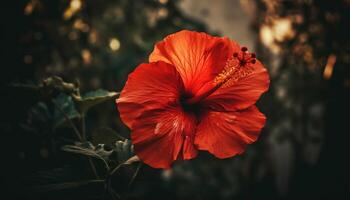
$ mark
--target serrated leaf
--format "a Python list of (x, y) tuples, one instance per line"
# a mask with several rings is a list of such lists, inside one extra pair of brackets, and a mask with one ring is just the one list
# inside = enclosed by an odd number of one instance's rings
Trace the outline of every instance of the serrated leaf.
[(54, 99), (53, 100), (54, 103), (56, 107), (55, 106), (54, 115), (54, 129), (64, 125), (68, 123), (67, 119), (72, 120), (80, 117), (80, 115), (75, 108), (74, 103), (71, 96), (69, 96), (63, 93), (62, 92), (59, 96)]
[(132, 157), (133, 156), (134, 156), (133, 146), (130, 140), (126, 139), (123, 141), (116, 141), (114, 150), (117, 156), (117, 159), (119, 163), (122, 163), (126, 161)]
[(114, 160), (118, 162), (119, 163), (123, 163), (128, 160), (132, 157), (134, 156), (133, 146), (130, 140), (126, 139), (123, 141), (119, 140), (115, 142), (113, 149), (109, 150), (105, 149), (105, 144), (99, 144), (95, 146), (90, 142), (77, 142), (73, 145), (66, 145), (62, 147), (62, 150), (87, 156), (93, 157), (104, 161), (107, 166), (108, 166), (107, 161)]
[(76, 142), (75, 145), (66, 145), (62, 147), (62, 150), (69, 152), (77, 153), (80, 154), (93, 157), (104, 160), (104, 161), (109, 160), (109, 156), (112, 154), (113, 150), (107, 151), (109, 150), (105, 150), (104, 145), (105, 144), (100, 144), (95, 147), (91, 142), (86, 142), (80, 143), (82, 142)]
[(92, 107), (99, 104), (111, 99), (113, 99), (120, 93), (106, 91), (106, 90), (99, 89), (99, 90), (89, 92), (81, 96), (81, 98), (75, 98), (78, 108), (81, 112), (85, 113)]
[(102, 160), (107, 170), (109, 170), (109, 165), (107, 161), (108, 161), (110, 156), (113, 152), (113, 150), (107, 150), (104, 148), (104, 144), (100, 144), (95, 147), (92, 143), (88, 142), (84, 142), (82, 143), (80, 142), (76, 142), (75, 145), (66, 145), (62, 147), (62, 150), (69, 152), (75, 153), (79, 154), (96, 158)]
[(53, 77), (49, 77), (43, 81), (43, 87), (49, 89), (54, 89), (62, 92), (71, 93), (77, 92), (78, 89), (76, 85), (72, 83), (70, 83), (64, 82), (62, 78), (57, 76), (51, 76)]
[(95, 148), (95, 152), (99, 155), (106, 160), (109, 160), (110, 155), (113, 153), (113, 150), (106, 150), (105, 145), (106, 144), (98, 144)]

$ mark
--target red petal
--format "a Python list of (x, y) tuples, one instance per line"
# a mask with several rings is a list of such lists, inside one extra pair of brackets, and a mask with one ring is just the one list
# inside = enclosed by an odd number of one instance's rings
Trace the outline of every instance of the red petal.
[[(195, 158), (197, 156), (198, 152), (194, 145), (194, 139), (195, 137), (193, 133), (195, 132), (193, 131), (192, 134), (192, 135), (185, 137), (184, 143), (183, 145), (183, 149), (181, 157), (182, 159), (187, 160)], [(195, 130), (196, 126), (194, 126), (193, 128), (194, 131)]]
[(159, 61), (163, 61), (174, 65), (182, 77), (187, 92), (191, 94), (195, 95), (204, 84), (213, 81), (214, 77), (223, 69), (227, 60), (232, 54), (232, 44), (230, 40), (226, 38), (213, 37), (207, 34), (184, 30), (170, 35), (162, 41), (156, 44), (155, 48), (149, 58), (150, 62)]
[(161, 108), (170, 103), (178, 101), (179, 96), (183, 89), (183, 84), (180, 76), (174, 67), (164, 62), (155, 62), (157, 63), (143, 64), (139, 65), (129, 76), (127, 81), (117, 101), (118, 108), (121, 118), (126, 125), (131, 128), (133, 121), (142, 113), (150, 109)]
[(258, 60), (253, 66), (254, 70), (251, 74), (241, 79), (236, 83), (231, 86), (219, 88), (219, 89), (205, 99), (204, 102), (207, 106), (215, 110), (221, 111), (223, 110), (228, 111), (232, 111), (245, 109), (255, 104), (256, 102), (263, 93), (268, 90), (270, 81), (268, 73), (266, 69)]
[(245, 110), (234, 112), (223, 112), (209, 111), (205, 114), (203, 116), (199, 125), (198, 124), (195, 140), (195, 145), (201, 150), (206, 150), (213, 154), (219, 158), (226, 158), (234, 156), (234, 155), (243, 153), (246, 145), (252, 143), (257, 140), (260, 132), (265, 123), (265, 116), (254, 106), (252, 106)]
[[(132, 141), (136, 155), (145, 163), (155, 168), (169, 168), (172, 163), (180, 157), (187, 159), (194, 158), (198, 151), (193, 146), (193, 141), (191, 144), (187, 142), (193, 135), (196, 125), (196, 120), (194, 115), (190, 115), (182, 111), (181, 107), (166, 107), (168, 108), (160, 109), (150, 110), (142, 114), (135, 122), (132, 127), (132, 133), (131, 135)], [(179, 155), (183, 147), (183, 155)]]

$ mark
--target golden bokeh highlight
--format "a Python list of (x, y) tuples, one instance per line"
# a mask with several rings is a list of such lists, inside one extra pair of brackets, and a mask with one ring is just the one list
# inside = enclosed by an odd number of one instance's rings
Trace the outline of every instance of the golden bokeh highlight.
[(111, 40), (110, 38), (109, 46), (112, 51), (116, 51), (119, 50), (120, 46), (120, 41), (116, 38), (112, 38)]
[(66, 9), (63, 15), (63, 18), (66, 20), (70, 19), (74, 14), (82, 8), (82, 1), (80, 0), (71, 0), (69, 7)]
[(335, 56), (337, 55), (332, 54), (328, 56), (327, 63), (324, 70), (323, 75), (324, 79), (328, 80), (329, 79), (330, 79), (333, 73), (334, 66), (336, 62), (337, 57)]

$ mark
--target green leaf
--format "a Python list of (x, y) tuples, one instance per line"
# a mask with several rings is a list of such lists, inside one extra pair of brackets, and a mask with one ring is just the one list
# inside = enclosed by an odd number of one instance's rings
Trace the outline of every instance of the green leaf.
[(80, 115), (75, 108), (74, 103), (71, 96), (69, 96), (63, 93), (62, 93), (59, 95), (54, 99), (53, 100), (54, 105), (55, 103), (54, 117), (54, 121), (53, 125), (54, 129), (55, 129), (62, 126), (67, 124), (68, 120), (72, 120), (80, 117)]
[(113, 153), (113, 150), (106, 150), (104, 144), (100, 144), (95, 147), (92, 143), (88, 142), (76, 142), (75, 145), (66, 145), (62, 147), (62, 150), (69, 152), (75, 153), (79, 154), (96, 158), (102, 160), (107, 170), (109, 170), (109, 165), (107, 161), (109, 160), (109, 156)]
[(106, 91), (106, 90), (99, 89), (99, 90), (89, 92), (81, 96), (81, 98), (77, 97), (75, 100), (77, 104), (78, 108), (82, 113), (86, 113), (90, 108), (94, 106), (104, 102), (108, 100), (116, 98), (116, 96), (120, 93)]
[(112, 154), (113, 150), (107, 151), (109, 150), (105, 150), (104, 145), (105, 144), (100, 144), (95, 147), (91, 142), (76, 142), (75, 145), (66, 145), (62, 147), (62, 150), (69, 152), (77, 153), (80, 154), (97, 158), (105, 161), (109, 160), (109, 156)]
[(92, 142), (95, 144), (106, 144), (107, 147), (112, 147), (113, 153), (114, 154), (110, 155), (110, 160), (117, 161), (118, 163), (122, 163), (124, 162), (134, 155), (133, 146), (130, 140), (127, 139), (119, 135), (117, 132), (110, 128), (106, 127), (97, 130), (93, 133), (92, 138)]
[(130, 140), (126, 139), (123, 141), (119, 141), (121, 140), (116, 141), (111, 150), (107, 150), (106, 145), (104, 144), (99, 144), (95, 146), (90, 142), (77, 142), (73, 145), (66, 145), (62, 147), (62, 150), (87, 156), (93, 157), (101, 160), (104, 161), (107, 169), (109, 166), (107, 162), (110, 161), (116, 161), (119, 163), (123, 163), (128, 160), (134, 156), (133, 145), (132, 145)]

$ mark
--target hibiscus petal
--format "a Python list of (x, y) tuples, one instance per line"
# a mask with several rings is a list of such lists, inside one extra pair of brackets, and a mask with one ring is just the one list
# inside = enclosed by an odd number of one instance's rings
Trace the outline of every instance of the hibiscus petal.
[(139, 65), (129, 76), (127, 81), (117, 101), (118, 108), (121, 118), (126, 125), (131, 128), (133, 121), (141, 114), (147, 110), (158, 108), (161, 108), (170, 103), (177, 101), (181, 92), (183, 91), (183, 84), (180, 75), (173, 66), (161, 61), (153, 63)]
[(238, 47), (237, 43), (232, 43), (229, 39), (225, 38), (214, 37), (207, 34), (184, 30), (167, 36), (164, 40), (156, 44), (155, 48), (149, 58), (149, 62), (159, 61), (163, 61), (174, 65), (182, 78), (187, 92), (194, 96), (203, 85), (213, 80), (216, 75), (223, 69), (228, 58), (232, 55), (233, 47)]
[(263, 126), (264, 126), (266, 118), (255, 106), (252, 106), (247, 109), (235, 112), (226, 112), (208, 111), (203, 116), (200, 123), (197, 128), (195, 139), (195, 144), (198, 149), (208, 151), (219, 158), (226, 158), (234, 156), (234, 155), (243, 153), (246, 145), (256, 141)]
[(264, 92), (268, 90), (270, 81), (268, 73), (266, 69), (258, 60), (253, 66), (253, 72), (249, 75), (243, 78), (242, 78), (232, 85), (228, 87), (222, 87), (217, 90), (209, 96), (204, 100), (204, 105), (205, 104), (212, 109), (219, 111), (225, 110), (226, 111), (233, 111), (245, 109), (255, 104), (256, 102)]
[[(132, 141), (136, 155), (145, 163), (155, 168), (169, 168), (171, 164), (180, 157), (186, 159), (194, 158), (198, 151), (193, 146), (193, 141), (191, 144), (187, 142), (195, 131), (196, 124), (196, 120), (195, 116), (184, 112), (179, 106), (173, 106), (171, 107), (167, 107), (163, 109), (155, 109), (144, 112), (135, 122), (132, 127), (132, 131), (131, 135)], [(179, 155), (182, 149), (183, 155)]]

